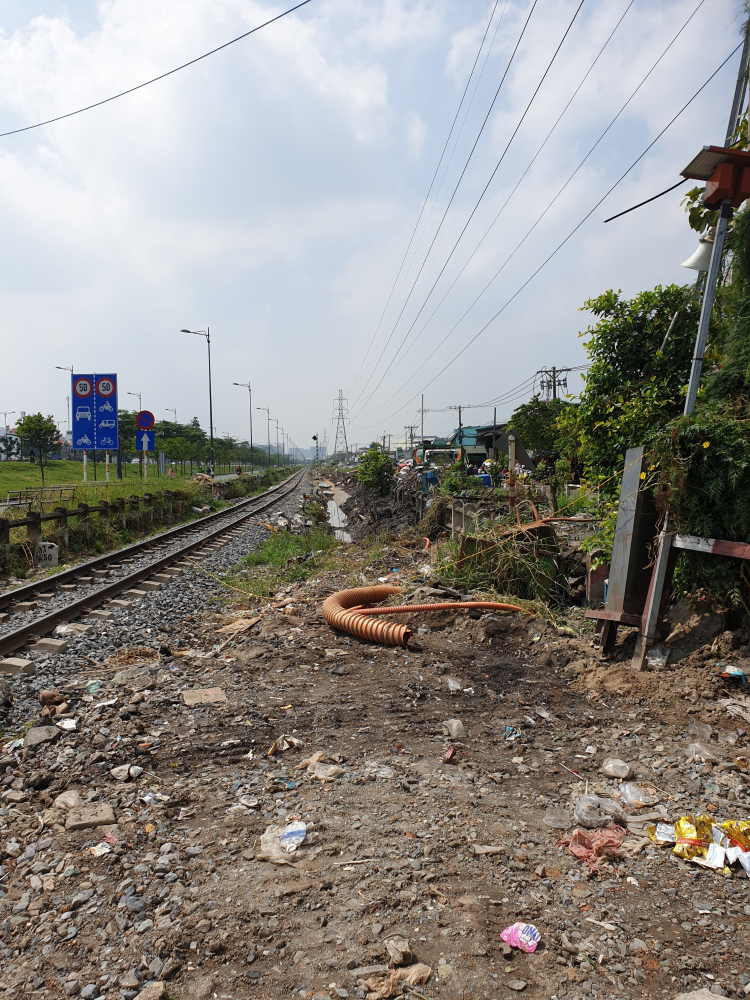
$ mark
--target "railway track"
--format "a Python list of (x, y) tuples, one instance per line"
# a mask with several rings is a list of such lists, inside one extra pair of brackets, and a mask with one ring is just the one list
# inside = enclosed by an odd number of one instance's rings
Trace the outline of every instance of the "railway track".
[[(283, 482), (256, 496), (240, 501), (232, 507), (207, 516), (200, 521), (177, 526), (151, 538), (70, 568), (42, 581), (37, 581), (0, 594), (0, 613), (4, 614), (0, 627), (0, 657), (10, 655), (31, 641), (49, 635), (57, 625), (74, 620), (131, 591), (139, 597), (138, 586), (142, 585), (147, 591), (156, 589), (169, 578), (168, 570), (190, 554), (215, 551), (209, 547), (224, 535), (234, 532), (252, 517), (274, 506), (299, 487), (306, 472), (302, 470)], [(55, 605), (47, 614), (39, 614), (39, 603)], [(17, 616), (23, 616), (22, 624), (11, 629)], [(113, 572), (118, 574), (116, 580), (106, 580)], [(131, 562), (139, 563), (129, 572)], [(161, 573), (162, 580), (151, 578)], [(170, 551), (158, 555), (164, 548)]]

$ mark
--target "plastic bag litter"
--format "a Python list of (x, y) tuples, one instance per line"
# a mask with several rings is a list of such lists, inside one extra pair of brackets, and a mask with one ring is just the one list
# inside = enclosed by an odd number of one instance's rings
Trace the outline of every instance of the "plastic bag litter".
[(313, 763), (308, 766), (306, 773), (312, 777), (325, 782), (334, 780), (346, 773), (344, 768), (334, 765), (319, 763)]
[(413, 986), (427, 982), (432, 973), (432, 968), (420, 962), (412, 966), (392, 970), (377, 977), (373, 976), (365, 981), (365, 985), (369, 991), (370, 1000), (385, 1000), (402, 992), (401, 983)]
[(732, 745), (737, 742), (739, 736), (736, 730), (720, 730), (718, 733), (718, 741)]
[(452, 739), (461, 739), (466, 735), (465, 728), (462, 722), (457, 719), (448, 719), (442, 723), (443, 733)]
[[(313, 824), (306, 824), (306, 836), (301, 843), (297, 844), (293, 853), (287, 851), (283, 843), (283, 839), (288, 827), (272, 825), (267, 827), (260, 840), (260, 849), (257, 853), (257, 858), (277, 864), (293, 865), (304, 860), (312, 859), (322, 851), (322, 846), (314, 847), (305, 843), (312, 833)], [(288, 825), (295, 828), (297, 823), (293, 823)]]
[(533, 953), (536, 949), (541, 939), (540, 931), (533, 925), (520, 922), (516, 922), (503, 930), (500, 934), (500, 938), (505, 942), (513, 947), (518, 948), (527, 953)]
[(294, 853), (304, 840), (307, 834), (307, 829), (306, 824), (302, 821), (296, 821), (291, 823), (284, 829), (279, 838), (281, 844), (287, 853)]
[(396, 770), (388, 765), (384, 765), (374, 760), (365, 762), (361, 775), (364, 778), (375, 780), (376, 779), (394, 779), (397, 775)]
[(657, 670), (665, 666), (671, 652), (671, 650), (663, 644), (659, 643), (648, 650), (646, 656), (646, 661), (651, 670)]
[(567, 846), (571, 853), (582, 861), (593, 870), (598, 870), (599, 863), (608, 856), (616, 856), (626, 834), (626, 830), (619, 826), (613, 825), (608, 827), (592, 830), (575, 830), (571, 836), (558, 840), (558, 846)]
[(626, 779), (632, 776), (633, 772), (631, 765), (620, 759), (616, 758), (608, 758), (603, 761), (602, 770), (605, 775), (613, 778)]
[(612, 792), (613, 797), (619, 802), (626, 807), (639, 809), (645, 806), (655, 804), (660, 801), (661, 797), (653, 787), (640, 785), (630, 782), (624, 782), (617, 789)]
[(89, 852), (95, 857), (100, 857), (111, 852), (111, 848), (109, 844), (103, 841), (89, 848)]
[(568, 830), (572, 824), (571, 817), (569, 810), (563, 807), (557, 807), (549, 806), (545, 813), (543, 819), (544, 824), (555, 829)]
[(698, 741), (707, 742), (710, 738), (713, 731), (711, 726), (694, 719), (687, 728), (687, 735), (695, 737)]
[(414, 957), (407, 939), (402, 934), (394, 933), (387, 938), (385, 942), (388, 953), (394, 966), (406, 965), (412, 962)]
[(687, 758), (702, 758), (704, 761), (715, 762), (719, 759), (706, 744), (702, 742), (695, 742), (688, 745), (686, 752)]
[(304, 748), (304, 742), (296, 737), (285, 734), (276, 739), (267, 753), (267, 756), (272, 756), (278, 752), (282, 752), (290, 748), (299, 749)]
[(750, 704), (744, 695), (739, 698), (718, 699), (718, 705), (724, 708), (728, 714), (736, 718), (739, 718), (746, 722), (750, 722)]
[(605, 826), (615, 820), (625, 825), (626, 818), (618, 803), (613, 800), (594, 795), (582, 795), (575, 806), (573, 817), (577, 824), (588, 829), (593, 829)]
[(449, 676), (445, 678), (447, 683), (449, 693), (459, 693), (462, 689), (462, 683), (455, 678)]

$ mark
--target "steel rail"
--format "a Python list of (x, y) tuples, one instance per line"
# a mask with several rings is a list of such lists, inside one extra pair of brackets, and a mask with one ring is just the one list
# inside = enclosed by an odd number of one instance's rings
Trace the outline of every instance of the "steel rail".
[[(267, 501), (251, 511), (243, 510), (241, 514), (230, 521), (219, 526), (213, 531), (150, 563), (87, 596), (74, 601), (5, 635), (0, 638), (0, 656), (6, 656), (24, 646), (31, 638), (44, 636), (58, 625), (72, 620), (114, 598), (124, 591), (132, 589), (158, 571), (183, 558), (187, 554), (199, 548), (245, 521), (254, 514), (260, 513), (297, 488), (306, 469), (292, 477), (293, 481), (287, 480), (280, 485), (289, 487), (282, 493), (275, 492)], [(256, 502), (268, 493), (252, 498)]]
[[(229, 517), (239, 509), (244, 508), (271, 494), (278, 496), (278, 491), (287, 485), (293, 476), (280, 483), (276, 484), (260, 494), (240, 500), (232, 506), (205, 516), (201, 519), (189, 521), (117, 550), (78, 564), (44, 579), (30, 582), (17, 588), (0, 593), (0, 610), (8, 607), (21, 600), (32, 599), (41, 592), (68, 583), (75, 582), (77, 577), (99, 568), (104, 568), (111, 564), (131, 556), (144, 554), (151, 548), (185, 533), (200, 531), (203, 525)], [(301, 476), (304, 472), (293, 475)]]

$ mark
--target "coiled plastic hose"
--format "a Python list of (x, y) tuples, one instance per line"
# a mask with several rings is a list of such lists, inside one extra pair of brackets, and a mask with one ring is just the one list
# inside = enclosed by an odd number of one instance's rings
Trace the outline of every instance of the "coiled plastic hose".
[(401, 592), (402, 588), (389, 585), (379, 585), (336, 592), (328, 597), (323, 604), (322, 611), (327, 622), (335, 628), (348, 634), (384, 645), (408, 647), (408, 643), (413, 634), (408, 626), (372, 620), (374, 616), (430, 611), (478, 608), (483, 609), (522, 612), (522, 607), (496, 602), (444, 602), (427, 604), (374, 607), (367, 606), (382, 601), (394, 594)]

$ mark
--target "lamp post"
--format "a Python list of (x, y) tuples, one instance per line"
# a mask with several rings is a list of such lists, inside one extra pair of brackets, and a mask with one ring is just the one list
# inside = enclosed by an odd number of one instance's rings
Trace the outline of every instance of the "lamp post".
[[(70, 396), (66, 396), (67, 406), (67, 427), (68, 433), (71, 429), (70, 416)], [(57, 370), (64, 370), (70, 372), (72, 377), (75, 368), (71, 365), (70, 367), (64, 366), (55, 366)]]
[(176, 408), (165, 408), (166, 413), (167, 412), (173, 412), (174, 416), (174, 420), (175, 424), (177, 423)]
[(255, 407), (260, 410), (264, 410), (267, 414), (267, 421), (268, 443), (268, 466), (270, 470), (270, 458), (271, 454), (270, 449), (270, 409), (267, 407)]
[(213, 476), (214, 466), (214, 439), (213, 428), (212, 395), (211, 362), (210, 343), (210, 327), (205, 330), (200, 330), (194, 331), (183, 328), (180, 332), (196, 335), (204, 336), (207, 342), (208, 364), (209, 392), (209, 407), (210, 441), (211, 473)]
[(249, 416), (250, 438), (250, 454), (251, 474), (252, 476), (254, 470), (253, 463), (253, 434), (252, 411), (252, 392), (250, 383), (233, 383), (234, 385), (248, 388), (249, 394)]
[(126, 394), (134, 396), (137, 396), (139, 400), (139, 413), (142, 409), (142, 394), (139, 392), (129, 392), (129, 390)]
[(272, 418), (276, 424), (276, 439), (277, 449), (276, 453), (277, 461), (277, 469), (279, 465), (279, 423), (277, 418)]

